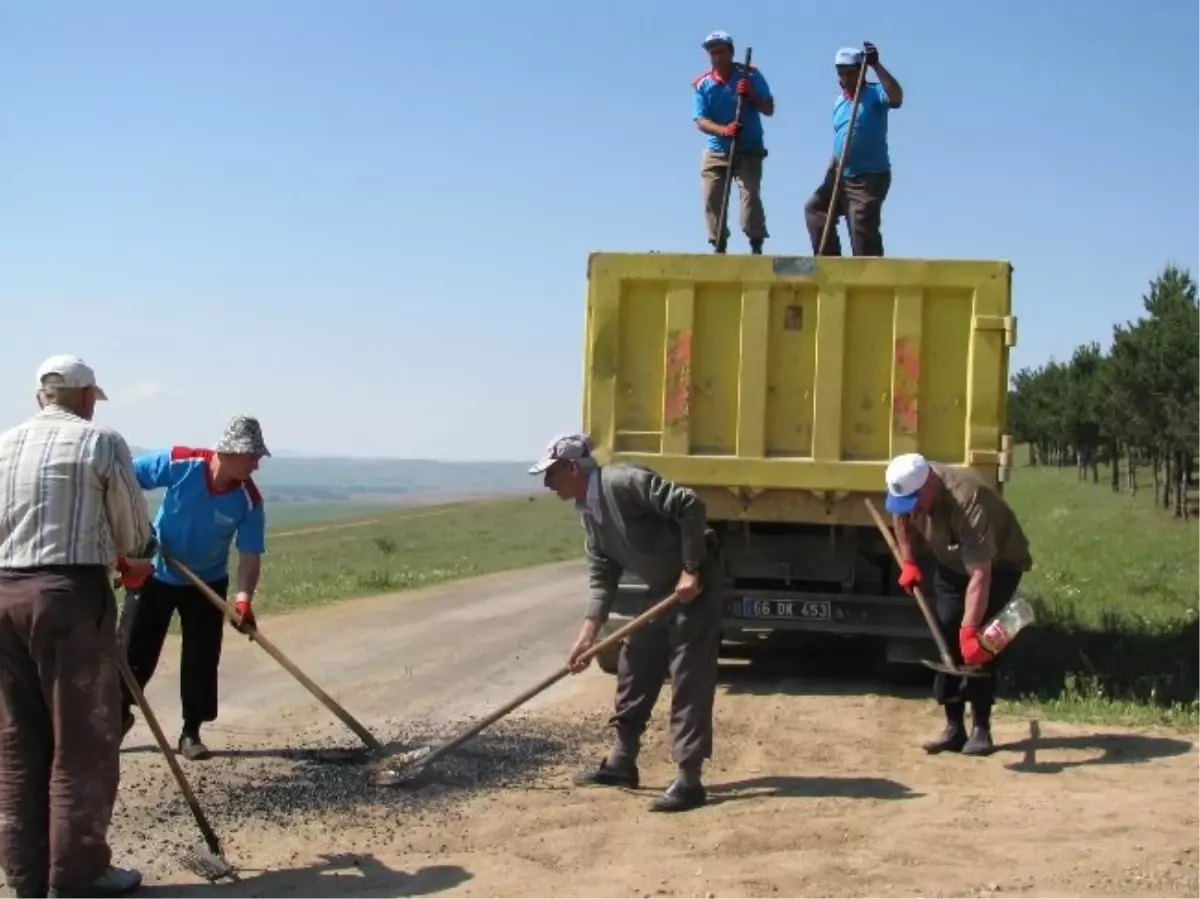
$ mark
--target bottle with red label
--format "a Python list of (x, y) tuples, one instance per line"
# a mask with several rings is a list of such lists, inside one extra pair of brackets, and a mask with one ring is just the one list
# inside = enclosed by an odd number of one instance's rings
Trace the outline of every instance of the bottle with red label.
[(978, 643), (994, 655), (999, 653), (1011, 643), (1019, 631), (1035, 621), (1035, 615), (1032, 607), (1026, 600), (1015, 596), (1001, 611), (978, 632)]

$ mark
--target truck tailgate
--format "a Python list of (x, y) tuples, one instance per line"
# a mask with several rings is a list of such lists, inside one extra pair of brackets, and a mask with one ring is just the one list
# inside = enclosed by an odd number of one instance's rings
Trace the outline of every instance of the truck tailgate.
[[(589, 258), (584, 383), (584, 426), (594, 438), (600, 459), (645, 463), (669, 478), (696, 487), (723, 488), (752, 495), (766, 491), (813, 491), (829, 494), (881, 491), (886, 460), (898, 453), (918, 450), (933, 460), (976, 467), (992, 482), (1003, 480), (1009, 453), (1004, 434), (1009, 349), (1016, 341), (1010, 305), (1011, 265), (998, 261), (596, 253)], [(746, 518), (754, 518), (753, 504), (746, 504)]]

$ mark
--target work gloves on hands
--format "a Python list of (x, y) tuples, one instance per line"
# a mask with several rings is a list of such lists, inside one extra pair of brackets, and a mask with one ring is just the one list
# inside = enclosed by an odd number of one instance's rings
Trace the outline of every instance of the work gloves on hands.
[(115, 588), (123, 588), (132, 592), (137, 592), (143, 587), (146, 580), (153, 572), (153, 564), (146, 560), (129, 560), (123, 555), (118, 555), (115, 566), (118, 574), (115, 584)]
[(982, 665), (992, 660), (993, 654), (980, 644), (978, 637), (979, 628), (975, 626), (961, 626), (959, 634), (959, 647), (964, 661), (967, 665), (976, 666)]
[(906, 592), (912, 594), (914, 586), (923, 586), (923, 578), (921, 570), (915, 562), (911, 561), (902, 561), (898, 584)]
[(721, 128), (721, 136), (728, 138), (733, 138), (738, 135), (742, 127), (741, 121), (735, 121), (726, 125)]
[(752, 101), (756, 98), (756, 93), (749, 77), (742, 77), (738, 82), (736, 89), (737, 94), (746, 100)]
[(864, 58), (867, 65), (872, 67), (878, 64), (879, 60), (878, 50), (876, 46), (869, 42), (864, 42), (863, 46), (864, 54)]
[(244, 597), (238, 597), (235, 603), (235, 613), (238, 619), (238, 623), (233, 626), (241, 633), (249, 635), (249, 630), (256, 627), (256, 619), (253, 611), (251, 599)]

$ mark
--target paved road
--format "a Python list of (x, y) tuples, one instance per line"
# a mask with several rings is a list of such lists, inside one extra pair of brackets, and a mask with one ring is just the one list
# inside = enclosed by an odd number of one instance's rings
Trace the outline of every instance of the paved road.
[[(574, 562), (519, 572), (500, 574), (418, 591), (345, 602), (302, 613), (262, 619), (264, 633), (279, 649), (369, 729), (397, 716), (432, 722), (461, 722), (463, 717), (485, 713), (533, 684), (562, 665), (584, 609), (586, 579), (582, 563)], [(219, 721), (205, 729), (206, 739), (214, 749), (239, 734), (264, 734), (282, 726), (281, 715), (337, 721), (259, 647), (227, 628), (221, 671), (221, 709)], [(178, 637), (170, 637), (147, 697), (170, 737), (178, 732)], [(569, 696), (579, 685), (570, 677), (527, 705), (528, 709)], [(129, 742), (150, 740), (149, 731), (140, 721)]]

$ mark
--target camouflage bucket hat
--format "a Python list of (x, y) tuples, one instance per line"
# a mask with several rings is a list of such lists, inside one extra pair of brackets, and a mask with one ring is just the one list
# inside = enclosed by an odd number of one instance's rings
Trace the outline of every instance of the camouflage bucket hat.
[(231, 419), (215, 449), (219, 453), (256, 455), (261, 456), (271, 456), (263, 439), (261, 427), (257, 419), (249, 416), (237, 415)]

